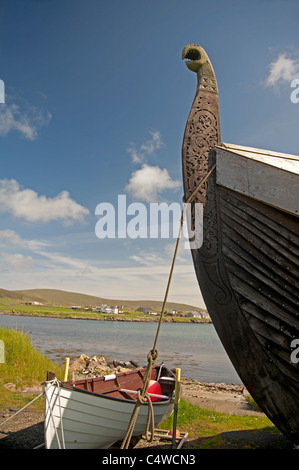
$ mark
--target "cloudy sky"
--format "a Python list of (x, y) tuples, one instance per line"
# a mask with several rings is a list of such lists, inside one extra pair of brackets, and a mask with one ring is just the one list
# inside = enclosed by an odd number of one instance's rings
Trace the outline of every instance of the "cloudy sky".
[[(195, 94), (196, 78), (181, 61), (181, 51), (186, 44), (197, 43), (206, 48), (214, 67), (219, 87), (222, 141), (299, 155), (299, 103), (291, 101), (291, 93), (297, 98), (294, 80), (299, 79), (299, 5), (297, 0), (222, 1), (178, 0), (151, 1), (129, 0), (42, 0), (1, 0), (0, 5), (0, 47), (1, 61), (0, 78), (5, 86), (5, 103), (0, 103), (0, 287), (7, 289), (54, 288), (85, 293), (110, 298), (163, 300), (175, 242), (175, 234), (167, 238), (119, 237), (116, 228), (115, 237), (98, 238), (95, 227), (100, 217), (96, 209), (102, 203), (111, 204), (117, 219), (119, 196), (125, 197), (126, 208), (138, 202), (148, 209), (152, 202), (182, 204), (181, 148), (185, 124)], [(203, 307), (203, 301), (196, 280), (189, 251), (182, 242), (168, 299)], [(133, 220), (129, 210), (126, 221)]]

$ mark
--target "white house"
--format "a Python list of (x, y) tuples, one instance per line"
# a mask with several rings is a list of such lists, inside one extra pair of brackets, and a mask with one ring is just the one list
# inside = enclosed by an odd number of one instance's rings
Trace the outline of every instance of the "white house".
[(201, 318), (205, 319), (209, 319), (210, 317), (207, 311), (203, 310), (199, 311), (201, 312), (195, 311), (191, 311), (186, 314), (186, 317)]
[(202, 315), (197, 311), (191, 311), (187, 313), (186, 316), (186, 317), (201, 318), (202, 318)]
[(118, 306), (112, 306), (102, 305), (100, 309), (100, 312), (105, 313), (110, 313), (117, 314), (119, 313), (119, 309)]
[(24, 303), (28, 305), (33, 305), (37, 306), (40, 305), (44, 305), (40, 302), (36, 301), (28, 301)]
[(173, 316), (178, 314), (178, 311), (174, 309), (173, 309), (169, 311), (168, 314)]

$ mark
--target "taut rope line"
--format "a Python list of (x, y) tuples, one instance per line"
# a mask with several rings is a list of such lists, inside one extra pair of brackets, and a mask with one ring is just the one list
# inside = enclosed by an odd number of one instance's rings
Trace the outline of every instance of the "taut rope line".
[(199, 190), (207, 180), (216, 167), (215, 164), (200, 182), (185, 202), (183, 207), (179, 231), (177, 239), (169, 276), (166, 290), (160, 316), (153, 348), (148, 354), (148, 363), (146, 371), (143, 378), (143, 387), (142, 392), (138, 391), (137, 400), (129, 423), (127, 431), (121, 446), (122, 449), (127, 448), (129, 446), (141, 404), (147, 401), (149, 409), (149, 416), (147, 426), (147, 432), (149, 427), (149, 421), (151, 418), (152, 424), (151, 441), (153, 438), (154, 418), (153, 413), (153, 409), (149, 395), (146, 398), (149, 381), (151, 376), (152, 367), (156, 361), (159, 354), (156, 348), (163, 318), (164, 313), (172, 277), (182, 231), (184, 222), (184, 220), (188, 205), (193, 199)]

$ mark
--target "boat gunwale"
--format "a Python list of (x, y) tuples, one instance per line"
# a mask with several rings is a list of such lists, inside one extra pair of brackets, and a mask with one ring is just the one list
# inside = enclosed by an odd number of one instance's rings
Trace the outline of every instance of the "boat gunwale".
[[(128, 402), (134, 404), (138, 401), (137, 400), (131, 399), (122, 398), (118, 397), (110, 396), (107, 394), (103, 393), (99, 393), (88, 390), (82, 389), (78, 387), (74, 386), (69, 386), (61, 385), (61, 388), (63, 388), (67, 390), (73, 390), (77, 392), (87, 393), (88, 394), (93, 396), (100, 397), (105, 399), (109, 399), (124, 402)], [(158, 405), (169, 404), (173, 402), (173, 398), (169, 396), (168, 400), (164, 400), (152, 402), (154, 406)], [(141, 404), (147, 406), (147, 403)], [(118, 391), (117, 389), (113, 391)], [(52, 384), (55, 385), (57, 384)]]
[(283, 160), (288, 160), (299, 161), (299, 156), (291, 154), (278, 152), (270, 150), (251, 147), (240, 145), (229, 143), (223, 142), (220, 144), (215, 146), (215, 148), (220, 149), (226, 150), (230, 152), (235, 153), (240, 156), (247, 158), (254, 158), (252, 157), (246, 156), (239, 153), (240, 152), (245, 152), (263, 156), (268, 157), (279, 158)]

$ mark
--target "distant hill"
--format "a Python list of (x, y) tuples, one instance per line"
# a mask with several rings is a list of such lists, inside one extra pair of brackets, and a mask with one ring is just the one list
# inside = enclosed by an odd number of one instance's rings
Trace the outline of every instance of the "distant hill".
[[(163, 301), (143, 300), (120, 300), (103, 298), (84, 294), (53, 289), (35, 289), (11, 291), (10, 290), (0, 289), (0, 302), (5, 303), (21, 303), (25, 301), (36, 301), (48, 305), (70, 307), (74, 305), (87, 306), (99, 306), (103, 304), (112, 305), (120, 305), (129, 309), (141, 307), (150, 307), (157, 310), (161, 310)], [(174, 309), (182, 311), (199, 310), (203, 310), (199, 308), (191, 305), (171, 302), (167, 302), (166, 310)]]
[(38, 301), (40, 301), (36, 298), (32, 298), (35, 296), (33, 296), (29, 300), (28, 295), (21, 293), (23, 291), (11, 291), (3, 289), (0, 288), (0, 301), (4, 303), (20, 303), (27, 300)]

